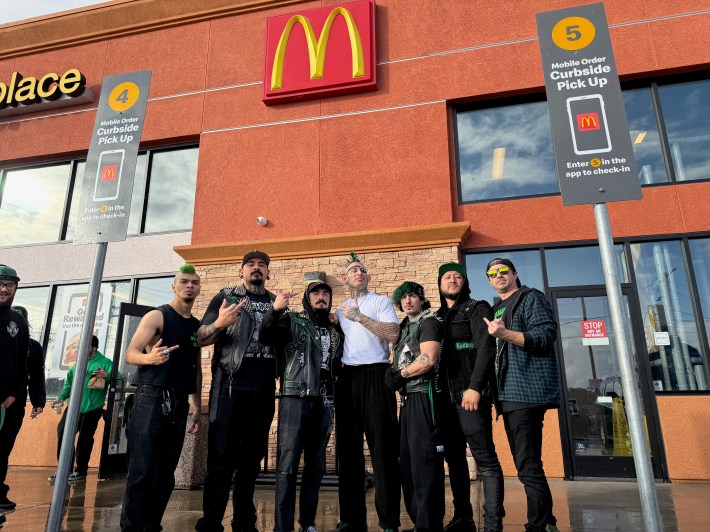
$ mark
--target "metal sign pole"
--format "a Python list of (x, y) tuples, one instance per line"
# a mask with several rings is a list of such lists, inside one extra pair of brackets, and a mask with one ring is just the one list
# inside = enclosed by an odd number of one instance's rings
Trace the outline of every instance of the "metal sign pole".
[(603, 269), (612, 322), (615, 333), (614, 339), (624, 394), (625, 409), (628, 420), (634, 460), (645, 528), (646, 532), (661, 532), (662, 528), (661, 518), (643, 418), (643, 409), (635, 366), (628, 342), (624, 317), (622, 293), (614, 253), (614, 247), (606, 203), (598, 203), (593, 206)]
[(98, 302), (108, 242), (98, 243), (89, 288), (85, 317), (81, 333), (79, 355), (75, 364), (74, 379), (67, 409), (67, 418), (63, 435), (51, 506), (46, 529), (47, 532), (59, 532), (63, 516), (67, 490), (67, 482), (73, 463), (74, 445), (80, 412), (81, 400), (84, 389), (84, 377), (88, 364), (88, 355), (91, 345)]

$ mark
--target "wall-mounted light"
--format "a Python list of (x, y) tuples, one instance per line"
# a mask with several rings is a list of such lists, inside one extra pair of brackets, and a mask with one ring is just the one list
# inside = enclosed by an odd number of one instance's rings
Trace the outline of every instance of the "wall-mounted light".
[(268, 222), (268, 221), (265, 217), (261, 216), (260, 215), (257, 219), (257, 223), (262, 227), (266, 226)]

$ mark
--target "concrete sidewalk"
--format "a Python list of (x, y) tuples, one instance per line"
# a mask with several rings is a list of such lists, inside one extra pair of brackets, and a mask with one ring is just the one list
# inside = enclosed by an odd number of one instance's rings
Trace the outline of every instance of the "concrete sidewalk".
[[(553, 495), (555, 513), (560, 531), (642, 531), (643, 525), (636, 483), (626, 482), (566, 481), (554, 480), (550, 482)], [(99, 481), (93, 470), (85, 482), (70, 487), (68, 511), (63, 522), (63, 529), (71, 531), (118, 530), (124, 486), (124, 480)], [(17, 503), (17, 509), (6, 514), (7, 520), (2, 532), (23, 531), (38, 532), (45, 529), (53, 487), (47, 483), (47, 477), (55, 471), (47, 468), (11, 468), (7, 481), (11, 488), (9, 497)], [(699, 532), (710, 529), (710, 484), (657, 484), (665, 531)], [(202, 490), (174, 492), (162, 524), (166, 532), (190, 532), (201, 515)], [(506, 530), (522, 530), (526, 517), (525, 495), (522, 486), (515, 478), (507, 478), (505, 486)], [(319, 532), (335, 531), (339, 513), (337, 488), (322, 488), (316, 524)], [(257, 528), (262, 532), (273, 531), (274, 493), (272, 487), (257, 487), (255, 497), (258, 516)], [(368, 530), (375, 532), (379, 530), (374, 509), (374, 490), (368, 490)], [(480, 481), (472, 483), (472, 497), (480, 529), (482, 511)], [(453, 512), (450, 492), (447, 486), (447, 509), (445, 524)], [(225, 529), (230, 530), (231, 503), (224, 521)], [(402, 505), (402, 526), (412, 526)]]

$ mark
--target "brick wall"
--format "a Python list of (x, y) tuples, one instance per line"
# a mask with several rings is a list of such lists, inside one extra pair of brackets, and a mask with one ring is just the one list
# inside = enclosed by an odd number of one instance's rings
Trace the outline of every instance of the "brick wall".
[[(403, 281), (416, 281), (424, 286), (426, 295), (431, 301), (434, 309), (439, 308), (439, 300), (437, 284), (438, 267), (445, 262), (458, 261), (458, 246), (417, 250), (358, 254), (368, 268), (372, 277), (369, 287), (371, 291), (389, 296)], [(348, 254), (335, 256), (299, 259), (273, 260), (270, 265), (270, 279), (267, 283), (266, 288), (275, 293), (278, 289), (295, 291), (302, 293), (304, 289), (304, 276), (305, 272), (320, 271), (326, 272), (328, 282), (334, 289), (334, 306), (351, 296), (340, 278), (348, 261)], [(196, 267), (202, 279), (202, 292), (195, 304), (193, 311), (194, 315), (201, 318), (213, 296), (223, 287), (241, 283), (239, 276), (240, 264), (222, 264)], [(211, 379), (210, 366), (212, 347), (203, 348), (203, 404), (207, 405)], [(276, 416), (271, 428), (268, 456), (268, 469), (273, 470), (275, 466), (277, 421)], [(327, 464), (327, 471), (334, 471), (334, 436), (330, 441), (326, 456)], [(301, 310), (299, 305), (291, 310)]]

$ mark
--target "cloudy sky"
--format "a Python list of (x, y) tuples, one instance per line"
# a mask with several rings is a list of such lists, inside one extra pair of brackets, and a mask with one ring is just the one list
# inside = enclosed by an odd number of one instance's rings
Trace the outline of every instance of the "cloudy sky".
[(48, 14), (77, 8), (89, 5), (101, 3), (108, 0), (28, 0), (24, 1), (13, 1), (3, 2), (3, 8), (0, 12), (0, 24), (31, 18)]

